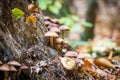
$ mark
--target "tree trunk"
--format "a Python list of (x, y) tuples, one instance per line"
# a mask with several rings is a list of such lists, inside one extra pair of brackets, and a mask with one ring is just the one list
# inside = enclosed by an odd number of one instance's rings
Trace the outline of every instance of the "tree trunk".
[[(17, 75), (15, 77), (11, 76), (10, 79), (13, 78), (13, 80), (42, 80), (40, 79), (45, 80), (51, 79), (51, 75), (53, 78), (53, 80), (58, 79), (56, 80), (60, 79), (53, 75), (57, 74), (51, 69), (50, 64), (47, 64), (48, 70), (46, 70), (38, 75), (37, 76), (37, 72), (33, 72), (37, 70), (36, 65), (36, 64), (40, 64), (40, 60), (41, 61), (49, 62), (47, 61), (52, 62), (53, 57), (59, 53), (55, 50), (49, 47), (48, 39), (44, 38), (44, 35), (47, 31), (46, 27), (44, 26), (43, 15), (42, 16), (41, 12), (37, 13), (30, 13), (27, 8), (29, 2), (30, 4), (31, 2), (32, 1), (25, 2), (25, 0), (1, 0), (1, 6), (2, 4), (1, 10), (0, 23), (0, 60), (4, 63), (6, 63), (11, 60), (16, 60), (20, 62), (22, 65), (22, 63), (26, 64), (29, 68), (29, 70), (23, 73), (23, 71), (21, 74), (17, 74), (21, 72), (14, 73)], [(19, 19), (17, 21), (14, 17), (11, 12), (11, 10), (14, 8), (18, 8), (24, 11), (25, 15)], [(27, 16), (31, 16), (29, 15), (33, 15), (37, 18), (37, 22), (35, 23), (29, 22), (31, 23), (26, 23), (25, 20)], [(58, 65), (55, 63), (54, 69), (58, 70), (58, 67), (61, 65)], [(69, 46), (66, 48), (69, 50), (74, 50)], [(63, 69), (59, 69), (59, 72), (60, 70), (63, 74)], [(39, 77), (45, 75), (48, 77)], [(0, 75), (0, 79), (2, 79), (1, 76), (1, 72)], [(36, 0), (34, 0), (35, 2), (36, 3), (37, 3)], [(38, 67), (40, 66), (38, 65), (37, 65)], [(32, 73), (30, 72), (33, 71)], [(32, 70), (33, 69), (35, 70)]]
[(98, 8), (97, 0), (88, 0), (87, 3), (88, 3), (87, 8), (88, 8), (86, 14), (86, 22), (88, 22), (92, 23), (93, 26), (91, 27), (87, 27), (86, 25), (85, 30), (86, 31), (84, 31), (82, 36), (82, 40), (86, 40), (85, 41), (89, 39), (92, 39), (94, 36), (94, 25), (96, 16), (96, 12)]
[[(4, 60), (6, 60), (2, 58), (8, 57), (5, 59), (10, 59), (16, 57), (16, 58), (21, 56), (20, 55), (23, 53), (22, 50), (23, 49), (27, 50), (28, 49), (37, 45), (38, 46), (43, 46), (43, 44), (45, 44), (44, 38), (44, 34), (47, 30), (44, 25), (43, 22), (43, 18), (42, 14), (38, 15), (40, 17), (36, 18), (38, 19), (36, 23), (37, 24), (26, 24), (25, 21), (25, 17), (29, 15), (29, 11), (28, 11), (26, 2), (23, 0), (16, 0), (12, 1), (8, 0), (2, 0), (2, 15), (0, 21), (0, 46), (1, 44), (0, 52), (2, 53), (0, 57)], [(13, 9), (14, 8), (18, 8), (25, 12), (24, 18), (23, 16), (20, 20), (16, 21), (11, 13), (11, 9)]]

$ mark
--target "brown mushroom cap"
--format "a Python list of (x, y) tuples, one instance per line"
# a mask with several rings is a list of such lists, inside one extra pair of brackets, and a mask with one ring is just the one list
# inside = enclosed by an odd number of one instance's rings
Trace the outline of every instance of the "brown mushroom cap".
[(16, 66), (20, 66), (22, 65), (18, 62), (13, 60), (14, 61), (9, 61), (8, 64)]
[(58, 28), (62, 31), (69, 31), (69, 27), (64, 25), (62, 25)]
[(47, 27), (51, 22), (50, 21), (45, 21), (44, 23)]
[(15, 67), (11, 65), (10, 66), (10, 71), (17, 71)]
[(52, 31), (47, 31), (49, 32), (46, 32), (44, 36), (47, 37), (58, 37), (58, 34)]
[(92, 58), (92, 56), (90, 54), (86, 53), (79, 53), (78, 57), (76, 58), (82, 58), (80, 59), (85, 58)]
[(48, 16), (44, 16), (44, 21), (51, 21), (50, 17)]
[(28, 5), (28, 10), (31, 11), (36, 8), (38, 8), (38, 5), (32, 3)]
[(68, 51), (65, 55), (65, 57), (77, 57), (78, 55), (79, 54), (74, 51)]
[(50, 30), (56, 32), (56, 33), (60, 33), (60, 32), (59, 28), (55, 27), (51, 27)]
[(57, 24), (59, 24), (59, 20), (57, 19), (52, 19), (51, 22)]
[(61, 38), (56, 38), (56, 43), (61, 43), (65, 41)]
[(24, 69), (28, 69), (28, 67), (24, 64), (22, 64), (21, 67), (22, 71)]
[(8, 64), (2, 64), (4, 65), (0, 66), (0, 70), (3, 71), (10, 71), (10, 68)]
[(58, 27), (59, 25), (52, 23), (51, 22), (48, 26), (48, 28), (54, 27)]

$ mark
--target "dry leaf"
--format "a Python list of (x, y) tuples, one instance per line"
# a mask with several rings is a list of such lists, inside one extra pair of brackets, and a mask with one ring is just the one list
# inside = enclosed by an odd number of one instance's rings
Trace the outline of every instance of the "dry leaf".
[(35, 16), (29, 16), (27, 17), (25, 22), (30, 23), (30, 22), (35, 23), (36, 23), (37, 19)]

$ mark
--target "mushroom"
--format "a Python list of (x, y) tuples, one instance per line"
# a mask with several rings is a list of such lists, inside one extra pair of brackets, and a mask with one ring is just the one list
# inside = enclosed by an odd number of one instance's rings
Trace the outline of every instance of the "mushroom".
[(75, 61), (73, 59), (66, 57), (59, 57), (61, 61), (62, 65), (63, 63), (64, 68), (66, 68), (68, 70), (72, 70), (75, 66)]
[(10, 68), (8, 64), (2, 64), (4, 65), (0, 66), (0, 70), (4, 72), (4, 80), (8, 80), (8, 79)]
[(51, 38), (50, 39), (50, 44), (53, 49), (54, 47), (54, 42), (53, 44), (54, 38), (58, 37), (57, 33), (56, 33), (52, 31), (47, 31), (49, 32), (46, 32), (44, 36), (47, 37)]
[(61, 30), (62, 34), (62, 38), (64, 39), (66, 35), (66, 31), (69, 31), (69, 27), (67, 26), (65, 26), (63, 25), (58, 28)]
[(52, 19), (51, 22), (55, 24), (59, 24), (59, 20), (57, 19)]
[(50, 23), (47, 28), (48, 28), (49, 31), (50, 29), (50, 28), (54, 27), (58, 27), (58, 25), (53, 23)]
[(58, 50), (60, 50), (62, 46), (61, 43), (63, 43), (64, 40), (61, 38), (56, 38), (55, 43), (58, 45), (55, 45), (55, 48)]
[(15, 67), (11, 65), (9, 66), (10, 68), (10, 76), (12, 80), (15, 80), (16, 75), (16, 71), (17, 71)]
[(53, 31), (59, 34), (60, 32), (59, 28), (55, 27), (52, 27), (51, 26), (50, 31)]
[(45, 26), (47, 26), (52, 22), (48, 21), (46, 21), (44, 22)]
[(28, 9), (31, 13), (38, 12), (38, 5), (32, 3), (28, 5)]
[(18, 72), (17, 76), (19, 76), (20, 75), (22, 70), (27, 70), (28, 68), (25, 64), (21, 64), (21, 66)]
[(15, 67), (11, 65), (10, 66), (10, 71), (17, 71)]
[(20, 67), (22, 65), (18, 62), (13, 60), (11, 61), (9, 61), (8, 64), (11, 65)]
[(76, 57), (82, 59), (87, 58), (92, 58), (92, 56), (90, 54), (86, 53), (79, 53), (78, 57)]
[(97, 65), (99, 67), (110, 68), (114, 69), (115, 67), (116, 66), (112, 64), (108, 59), (104, 58), (98, 58), (94, 60), (95, 65)]
[(51, 21), (50, 17), (48, 16), (44, 16), (44, 21)]
[(78, 54), (74, 51), (69, 51), (63, 56), (73, 58), (77, 58)]

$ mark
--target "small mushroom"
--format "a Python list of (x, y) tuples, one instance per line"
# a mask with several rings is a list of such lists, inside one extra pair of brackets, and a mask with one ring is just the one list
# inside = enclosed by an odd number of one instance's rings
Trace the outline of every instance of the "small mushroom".
[(57, 19), (52, 19), (51, 22), (55, 24), (59, 24), (59, 20)]
[(66, 31), (69, 31), (69, 27), (67, 26), (65, 26), (63, 25), (58, 28), (61, 30), (62, 34), (62, 38), (64, 39), (66, 35)]
[(53, 23), (50, 23), (47, 27), (49, 31), (50, 29), (50, 28), (54, 27), (58, 27), (58, 25)]
[(58, 50), (60, 50), (62, 46), (61, 42), (62, 44), (64, 40), (61, 38), (56, 38), (55, 43), (56, 43), (55, 48)]
[(39, 5), (32, 3), (28, 5), (28, 9), (31, 13), (38, 12), (38, 6)]
[(48, 16), (44, 16), (44, 21), (51, 21), (50, 17)]
[(112, 64), (108, 59), (104, 58), (98, 58), (94, 60), (95, 65), (97, 65), (99, 67), (110, 68), (114, 69), (115, 67), (116, 66)]
[(18, 67), (22, 65), (18, 62), (14, 60), (8, 62), (9, 65), (18, 66)]
[(50, 44), (53, 49), (54, 47), (54, 38), (58, 37), (57, 33), (56, 33), (52, 31), (47, 31), (49, 32), (46, 32), (44, 36), (47, 37), (51, 38), (50, 39)]
[(74, 51), (68, 51), (65, 55), (65, 57), (76, 58), (77, 58), (78, 55), (79, 54)]
[(78, 57), (76, 57), (82, 59), (87, 58), (92, 58), (92, 56), (90, 54), (86, 53), (79, 53)]
[(75, 61), (73, 59), (66, 57), (59, 57), (61, 61), (62, 65), (63, 63), (64, 68), (66, 68), (68, 70), (72, 70), (75, 66)]
[(8, 64), (2, 64), (4, 65), (0, 66), (0, 71), (3, 71), (4, 73), (4, 80), (8, 80), (10, 68)]
[(8, 67), (10, 67), (10, 71), (9, 75), (10, 73), (10, 78), (13, 80), (15, 80), (16, 75), (16, 71), (17, 71), (15, 67), (11, 65)]
[(21, 64), (21, 66), (18, 72), (17, 76), (19, 76), (20, 75), (22, 70), (27, 70), (28, 68), (25, 64)]
[(50, 31), (53, 31), (59, 34), (60, 32), (59, 28), (55, 27), (52, 27), (51, 26)]
[(15, 67), (11, 65), (10, 66), (10, 71), (17, 71)]
[(45, 26), (47, 26), (52, 22), (48, 21), (46, 21), (44, 22)]

